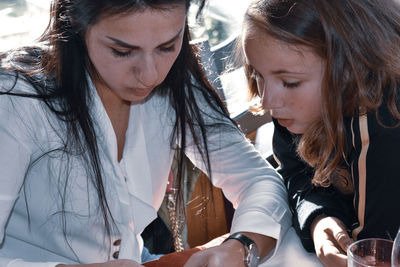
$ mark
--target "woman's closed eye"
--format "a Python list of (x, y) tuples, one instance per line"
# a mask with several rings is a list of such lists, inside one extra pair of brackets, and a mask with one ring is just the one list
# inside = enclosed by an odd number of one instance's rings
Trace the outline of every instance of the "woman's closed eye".
[[(128, 56), (132, 55), (132, 50), (124, 51), (119, 50), (114, 48), (111, 48), (111, 50), (114, 55), (115, 56), (121, 58), (126, 57), (130, 57)], [(174, 52), (175, 50), (175, 45), (170, 45), (172, 46), (164, 47), (165, 46), (157, 48), (160, 49), (158, 50), (164, 53)]]
[(302, 82), (289, 82), (283, 81), (283, 86), (287, 88), (294, 88), (298, 87), (301, 83)]
[(163, 46), (159, 47), (159, 50), (162, 52), (166, 52), (166, 53), (170, 52), (174, 52), (175, 50), (175, 45), (170, 45), (172, 46)]
[(111, 48), (111, 50), (114, 55), (114, 56), (122, 58), (120, 57), (128, 57), (132, 54), (132, 50), (126, 51), (121, 51), (114, 48)]

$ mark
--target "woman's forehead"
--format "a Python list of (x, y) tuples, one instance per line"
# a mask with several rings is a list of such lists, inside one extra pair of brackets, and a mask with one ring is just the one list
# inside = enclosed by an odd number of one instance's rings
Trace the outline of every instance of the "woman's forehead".
[(115, 15), (104, 18), (94, 25), (89, 28), (89, 30), (102, 38), (106, 37), (109, 39), (117, 39), (125, 43), (140, 47), (144, 45), (148, 46), (150, 44), (161, 44), (170, 40), (184, 31), (186, 19), (186, 14), (184, 5), (173, 9), (166, 10), (150, 9), (146, 9), (140, 12), (132, 12), (124, 14), (123, 16)]

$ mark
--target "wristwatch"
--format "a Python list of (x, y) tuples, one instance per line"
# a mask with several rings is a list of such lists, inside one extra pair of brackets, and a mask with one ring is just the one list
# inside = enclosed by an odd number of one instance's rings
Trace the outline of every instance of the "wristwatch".
[(254, 267), (258, 266), (259, 261), (259, 259), (260, 261), (258, 248), (254, 241), (245, 235), (240, 233), (235, 233), (231, 235), (226, 239), (223, 241), (225, 242), (230, 239), (234, 239), (237, 240), (243, 244), (245, 248), (245, 253), (244, 262), (247, 267)]

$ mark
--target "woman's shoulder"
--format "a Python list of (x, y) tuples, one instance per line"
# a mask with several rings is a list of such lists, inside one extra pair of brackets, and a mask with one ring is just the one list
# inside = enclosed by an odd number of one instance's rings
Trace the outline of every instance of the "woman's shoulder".
[(45, 110), (43, 101), (41, 101), (35, 88), (31, 81), (30, 81), (23, 75), (15, 71), (11, 71), (0, 69), (0, 111), (3, 115), (7, 114), (8, 117), (17, 117), (21, 120), (35, 122), (41, 117)]
[(11, 92), (15, 94), (35, 94), (34, 86), (39, 86), (48, 82), (49, 78), (44, 75), (44, 72), (40, 66), (40, 59), (44, 56), (45, 52), (41, 48), (33, 47), (24, 48), (13, 50), (0, 54), (0, 92)]
[(346, 131), (350, 133), (348, 137), (348, 142), (351, 143), (355, 141), (363, 139), (368, 140), (371, 142), (375, 142), (382, 139), (382, 142), (392, 142), (392, 140), (396, 140), (400, 141), (400, 119), (394, 115), (387, 104), (387, 102), (383, 102), (377, 109), (366, 112), (361, 112), (357, 111), (352, 117), (348, 117), (344, 119)]
[(4, 108), (8, 107), (16, 110), (20, 113), (24, 112), (31, 113), (35, 111), (36, 107), (42, 104), (38, 97), (34, 97), (38, 94), (33, 85), (28, 79), (21, 74), (17, 72), (13, 71), (8, 71), (0, 70), (0, 108)]
[(3, 94), (10, 94), (8, 95), (17, 94), (34, 94), (35, 90), (33, 84), (25, 77), (20, 73), (16, 71), (12, 71), (6, 70), (0, 68), (0, 93)]

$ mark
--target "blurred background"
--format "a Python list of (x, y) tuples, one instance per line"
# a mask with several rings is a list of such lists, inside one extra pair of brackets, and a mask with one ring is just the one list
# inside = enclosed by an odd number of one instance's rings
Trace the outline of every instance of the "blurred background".
[(39, 37), (46, 27), (48, 22), (50, 2), (49, 0), (0, 0), (0, 51), (3, 51), (20, 46), (32, 44)]
[[(49, 17), (50, 0), (0, 0), (0, 52), (14, 47), (33, 43), (39, 37), (47, 25)], [(189, 20), (192, 32), (194, 38), (205, 38), (209, 40), (211, 46), (217, 45), (232, 36), (238, 33), (242, 17), (248, 4), (249, 0), (209, 0), (202, 16), (197, 22), (194, 18), (197, 6), (193, 5), (191, 10)]]

